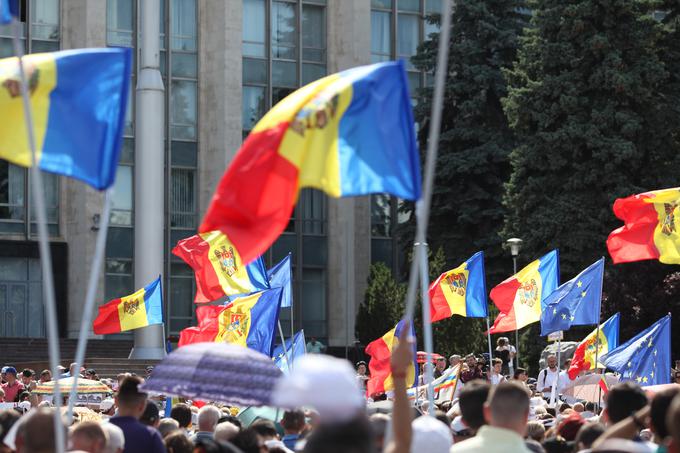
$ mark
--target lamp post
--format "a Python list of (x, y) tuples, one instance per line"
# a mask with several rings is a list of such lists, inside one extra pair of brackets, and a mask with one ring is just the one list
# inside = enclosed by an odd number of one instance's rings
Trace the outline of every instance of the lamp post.
[[(516, 238), (509, 238), (506, 242), (510, 249), (511, 254), (513, 261), (513, 275), (517, 273), (517, 258), (519, 254), (521, 247), (522, 243), (522, 239)], [(516, 342), (516, 355), (515, 357), (516, 361), (516, 365), (515, 369), (519, 368), (519, 343), (518, 328), (515, 332)]]

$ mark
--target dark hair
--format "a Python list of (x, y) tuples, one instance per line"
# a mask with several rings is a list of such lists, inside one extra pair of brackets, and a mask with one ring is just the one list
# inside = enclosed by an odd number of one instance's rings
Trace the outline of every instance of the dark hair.
[(645, 406), (647, 403), (647, 398), (644, 392), (640, 386), (631, 382), (625, 382), (614, 385), (607, 394), (607, 415), (612, 424), (620, 421), (626, 418)]
[(285, 411), (280, 422), (281, 426), (286, 430), (295, 431), (300, 431), (304, 428), (305, 422), (305, 418), (304, 411), (297, 409), (299, 410), (293, 410)]
[(497, 365), (498, 364), (503, 364), (503, 360), (499, 358), (493, 358), (491, 362), (493, 366)]
[(22, 391), (17, 394), (14, 402), (20, 402), (28, 400), (30, 397), (30, 393), (27, 391)]
[(150, 426), (154, 425), (158, 421), (160, 417), (159, 409), (157, 405), (154, 401), (147, 400), (146, 408), (139, 420), (142, 424)]
[(47, 369), (46, 369), (42, 371), (40, 375), (41, 377), (47, 375), (51, 375), (51, 371)]
[(9, 431), (16, 421), (17, 422), (19, 420), (20, 416), (18, 412), (14, 410), (0, 410), (0, 444)]
[(572, 406), (567, 403), (561, 403), (559, 407), (559, 413), (561, 413), (565, 410), (571, 408)]
[(656, 394), (652, 400), (650, 409), (651, 423), (653, 429), (658, 438), (662, 440), (670, 435), (666, 425), (666, 414), (667, 414), (673, 399), (680, 391), (676, 388), (670, 388)]
[(528, 373), (527, 372), (525, 368), (524, 368), (519, 367), (514, 370), (513, 377), (514, 379), (518, 379), (519, 375), (524, 374)]
[(358, 361), (356, 364), (356, 368), (357, 368), (362, 365), (367, 366), (366, 362), (364, 361)]
[(165, 447), (169, 453), (192, 453), (194, 445), (185, 434), (181, 431), (175, 431), (167, 436), (164, 440)]
[(585, 405), (585, 410), (591, 412), (595, 413), (595, 406), (594, 402), (586, 402)]
[(181, 403), (173, 405), (170, 413), (170, 417), (176, 420), (179, 424), (180, 428), (186, 428), (190, 426), (192, 419), (192, 413), (190, 408), (187, 404)]
[(121, 405), (136, 404), (146, 400), (147, 394), (139, 391), (138, 387), (142, 384), (142, 379), (135, 377), (129, 376), (124, 378), (119, 387), (117, 396), (118, 400)]
[(264, 419), (258, 419), (250, 425), (250, 429), (252, 429), (256, 432), (263, 437), (277, 437), (278, 433), (274, 424), (272, 421)]
[(232, 444), (228, 442), (222, 442), (216, 441), (212, 439), (201, 439), (196, 442), (194, 451), (197, 451), (201, 453), (242, 453), (244, 452)]
[(563, 438), (558, 436), (559, 437), (552, 437), (545, 440), (542, 445), (546, 453), (571, 453), (572, 449), (571, 445)]
[(462, 419), (468, 427), (476, 431), (482, 426), (486, 424), (483, 412), (483, 407), (488, 397), (490, 390), (490, 385), (484, 381), (478, 380), (467, 382), (461, 390), (459, 398), (459, 403)]
[(320, 425), (309, 435), (303, 451), (306, 453), (375, 453), (375, 444), (373, 440), (373, 435), (370, 423), (367, 417), (363, 414), (348, 421), (332, 423), (324, 425)]
[(218, 424), (224, 422), (229, 422), (236, 426), (239, 430), (243, 427), (242, 424), (241, 420), (234, 416), (230, 414), (226, 414), (219, 418), (218, 423)]
[(32, 377), (35, 373), (33, 370), (26, 368), (22, 371), (22, 375), (25, 377)]
[(605, 429), (604, 425), (600, 423), (585, 423), (578, 431), (574, 440), (577, 447), (579, 442), (583, 444), (583, 449), (589, 449), (598, 437), (604, 433)]
[(441, 410), (436, 410), (435, 413), (435, 418), (443, 423), (448, 427), (450, 427), (451, 421), (451, 420), (445, 412)]
[(256, 430), (251, 427), (240, 431), (231, 441), (233, 445), (241, 449), (245, 453), (259, 453), (260, 449), (261, 440)]

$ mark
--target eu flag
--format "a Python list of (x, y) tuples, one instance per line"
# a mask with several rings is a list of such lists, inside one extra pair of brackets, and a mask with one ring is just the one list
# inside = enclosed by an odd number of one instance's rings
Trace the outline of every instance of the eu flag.
[(281, 303), (281, 308), (292, 307), (291, 283), (292, 285), (291, 260), (290, 252), (286, 257), (273, 267), (267, 271), (267, 275), (269, 282), (271, 288), (280, 287), (283, 289)]
[(604, 355), (600, 360), (603, 364), (621, 374), (621, 381), (634, 381), (642, 386), (646, 386), (670, 383), (671, 363), (671, 317), (669, 313), (650, 327), (625, 343)]
[(541, 336), (562, 330), (567, 330), (573, 325), (581, 325), (598, 324), (599, 320), (604, 264), (604, 258), (602, 258), (584, 270), (573, 279), (561, 285), (545, 299), (543, 311), (541, 315)]
[(12, 22), (12, 18), (19, 15), (19, 9), (18, 0), (0, 0), (0, 24), (4, 25), (8, 24)]
[(306, 353), (306, 343), (303, 329), (295, 334), (293, 338), (286, 340), (286, 349), (284, 350), (283, 345), (277, 345), (272, 354), (272, 359), (274, 360), (277, 367), (287, 374), (289, 370), (288, 364), (294, 364), (298, 357), (300, 357)]

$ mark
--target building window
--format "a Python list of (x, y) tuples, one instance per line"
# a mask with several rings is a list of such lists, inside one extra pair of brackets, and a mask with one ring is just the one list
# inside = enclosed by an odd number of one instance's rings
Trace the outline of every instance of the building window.
[[(243, 0), (243, 83), (242, 128), (244, 138), (268, 109), (301, 86), (325, 76), (327, 72), (327, 13), (325, 0)], [(325, 193), (312, 189), (304, 189), (285, 232), (279, 237), (264, 257), (268, 267), (273, 266), (288, 254), (292, 253), (294, 313), (295, 330), (304, 328), (306, 335), (324, 339), (327, 335), (327, 202)], [(290, 310), (281, 310), (280, 316), (284, 332), (290, 333)]]
[[(37, 231), (30, 193), (30, 172), (25, 168), (16, 166), (5, 161), (0, 161), (0, 235), (15, 235), (33, 239), (37, 236)], [(22, 0), (20, 6), (22, 26), (22, 44), (26, 53), (49, 52), (59, 50), (60, 42), (59, 0)], [(43, 172), (42, 176), (47, 214), (48, 233), (54, 237), (59, 236), (59, 195), (60, 179), (57, 175)], [(11, 26), (0, 26), (0, 58), (10, 57), (14, 55), (12, 41), (13, 31)]]
[(40, 260), (35, 258), (0, 257), (0, 311), (3, 315), (0, 319), (0, 337), (22, 337), (41, 338), (45, 336), (44, 315), (42, 300), (42, 284)]

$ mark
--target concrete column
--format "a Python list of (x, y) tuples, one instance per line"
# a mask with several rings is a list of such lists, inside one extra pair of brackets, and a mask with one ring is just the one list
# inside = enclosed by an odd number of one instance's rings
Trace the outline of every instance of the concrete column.
[[(134, 253), (135, 259), (134, 274), (135, 288), (140, 288), (151, 282), (163, 273), (164, 265), (164, 193), (165, 189), (164, 178), (164, 89), (159, 67), (159, 30), (160, 0), (145, 0), (141, 2), (140, 15), (140, 46), (141, 54), (136, 92), (135, 188), (135, 242)], [(130, 355), (131, 359), (161, 359), (165, 356), (164, 325), (153, 325), (134, 330), (134, 347)]]
[[(86, 294), (86, 289), (96, 242), (96, 216), (100, 216), (103, 205), (103, 195), (82, 182), (69, 178), (61, 177), (60, 182), (60, 234), (68, 244), (68, 317), (67, 334), (70, 339), (78, 336)], [(63, 0), (61, 11), (61, 49), (69, 49), (91, 47), (102, 47), (106, 45), (106, 0)], [(102, 300), (104, 296), (104, 277), (102, 271), (96, 300)]]
[[(328, 330), (330, 346), (353, 346), (355, 337), (354, 333), (356, 310), (363, 297), (370, 256), (370, 239), (368, 232), (370, 217), (366, 221), (368, 211), (367, 196), (358, 198), (329, 199), (328, 218)], [(328, 72), (332, 73), (353, 67), (370, 63), (370, 0), (328, 0)]]
[(242, 1), (203, 0), (198, 3), (199, 7), (199, 69), (199, 170), (201, 177), (199, 181), (199, 213), (204, 215), (219, 180), (241, 144), (242, 138), (242, 122), (241, 118), (242, 90)]

